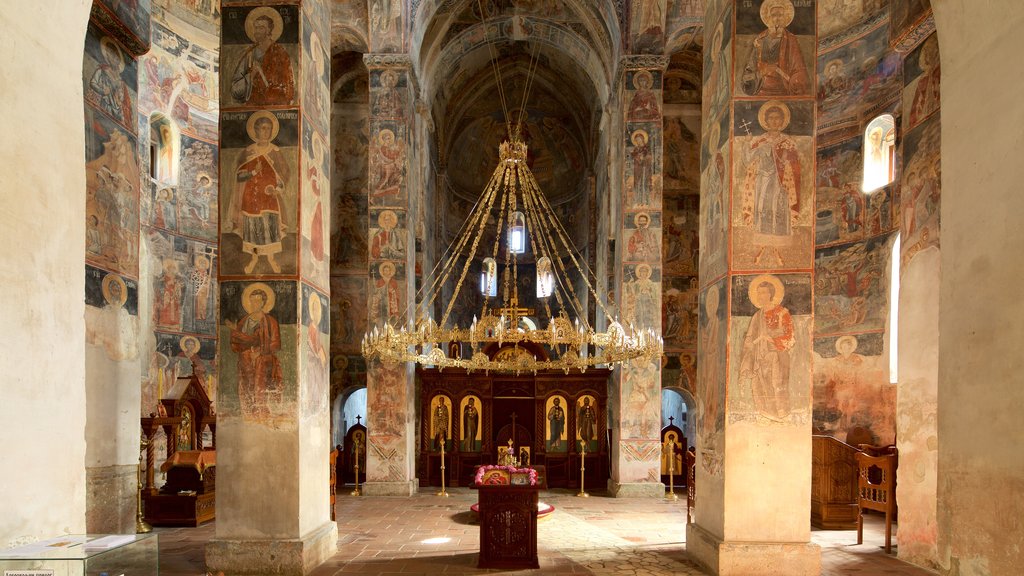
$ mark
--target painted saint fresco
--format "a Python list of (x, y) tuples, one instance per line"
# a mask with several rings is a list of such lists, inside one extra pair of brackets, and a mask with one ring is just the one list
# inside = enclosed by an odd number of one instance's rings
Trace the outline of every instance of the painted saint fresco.
[(626, 251), (623, 261), (641, 262), (645, 261), (657, 264), (661, 257), (661, 213), (657, 212), (652, 213), (644, 212), (626, 212), (624, 216), (624, 238), (626, 242)]
[[(331, 34), (331, 20), (333, 8), (336, 4), (342, 4), (334, 0), (303, 0), (301, 8), (302, 8), (304, 27), (308, 27), (310, 30), (303, 35), (314, 34), (320, 39), (329, 38)], [(330, 53), (329, 48), (325, 52)]]
[(920, 251), (939, 246), (940, 220), (940, 192), (941, 188), (940, 147), (941, 133), (938, 113), (934, 115), (907, 134), (903, 142), (903, 153), (904, 163), (900, 201), (901, 235), (901, 261), (904, 266)]
[(370, 257), (375, 260), (383, 259), (387, 260), (404, 261), (406, 257), (407, 240), (406, 211), (395, 208), (370, 208), (370, 215), (371, 227), (369, 231), (369, 249)]
[(435, 395), (430, 402), (430, 440), (429, 444), (432, 451), (440, 452), (443, 445), (445, 452), (449, 452), (453, 449), (452, 434), (452, 404), (451, 399), (444, 395)]
[(632, 0), (630, 4), (630, 32), (632, 40), (633, 53), (660, 53), (664, 47), (665, 31), (665, 16), (666, 0)]
[(663, 303), (662, 336), (664, 340), (664, 346), (666, 351), (696, 351), (697, 321), (697, 284), (696, 277), (666, 277), (662, 284), (663, 293), (662, 298)]
[(863, 242), (857, 242), (817, 250), (815, 268), (815, 329), (818, 335), (869, 330), (881, 330), (885, 328), (888, 306), (888, 284), (886, 280), (888, 272), (889, 246), (889, 236), (878, 236)]
[(729, 115), (725, 114), (721, 121), (715, 121), (710, 124), (709, 134), (701, 156), (704, 161), (700, 202), (699, 251), (699, 259), (700, 277), (708, 279), (717, 277), (725, 272), (730, 220), (728, 215), (730, 174), (726, 167), (730, 165), (730, 149), (728, 145)]
[(766, 102), (735, 102), (736, 197), (733, 202), (734, 210), (733, 267), (741, 269), (772, 269), (810, 266), (812, 196), (812, 103), (771, 100)]
[(218, 149), (215, 144), (210, 143), (183, 135), (181, 139), (181, 157), (179, 165), (178, 208), (178, 231), (183, 234), (206, 240), (215, 240), (217, 233), (219, 199), (218, 194)]
[(406, 187), (407, 153), (405, 127), (391, 122), (383, 122), (375, 127), (375, 135), (371, 141), (370, 150), (370, 192), (369, 201), (371, 205), (396, 206), (407, 202), (408, 193)]
[(296, 105), (298, 94), (296, 84), (299, 43), (299, 5), (283, 5), (274, 7), (267, 6), (253, 7), (224, 7), (223, 12), (222, 43), (221, 59), (229, 78), (221, 87), (221, 101), (223, 105), (258, 107), (280, 105)]
[(376, 264), (375, 268), (371, 270), (369, 297), (369, 320), (372, 325), (379, 326), (389, 323), (394, 326), (406, 315), (406, 308), (405, 265), (401, 263), (385, 260)]
[(463, 452), (480, 452), (482, 444), (482, 427), (481, 410), (482, 404), (478, 396), (470, 395), (463, 398), (460, 405), (459, 414), (461, 415), (460, 436), (460, 445), (459, 450)]
[(575, 439), (577, 443), (577, 449), (583, 448), (588, 453), (598, 452), (600, 445), (600, 438), (603, 432), (601, 424), (602, 420), (597, 408), (597, 400), (591, 395), (583, 395), (578, 398), (576, 404), (576, 430)]
[(371, 43), (370, 49), (374, 52), (393, 52), (401, 50), (403, 43), (403, 19), (402, 2), (398, 0), (367, 0), (368, 4), (369, 28)]
[(732, 15), (731, 2), (728, 7), (723, 13), (717, 24), (710, 33), (710, 40), (706, 40), (709, 49), (704, 52), (703, 81), (702, 88), (703, 92), (702, 103), (707, 112), (706, 117), (711, 118), (717, 118), (721, 116), (725, 109), (732, 94)]
[(132, 279), (94, 267), (86, 265), (85, 274), (86, 302), (85, 319), (87, 344), (101, 348), (108, 359), (114, 361), (136, 360), (138, 356), (139, 323), (138, 318), (138, 284)]
[(322, 43), (321, 39), (308, 19), (304, 15), (303, 20), (303, 64), (301, 94), (303, 113), (306, 119), (314, 123), (318, 132), (326, 134), (329, 122), (330, 108), (330, 77), (329, 54)]
[(332, 276), (331, 281), (331, 347), (336, 350), (357, 354), (360, 350), (360, 342), (362, 335), (366, 333), (367, 317), (363, 312), (367, 307), (368, 298), (367, 293), (367, 276), (345, 275), (347, 276)]
[(737, 70), (737, 80), (739, 92), (745, 95), (763, 97), (809, 96), (812, 92), (812, 66), (814, 62), (815, 34), (815, 5), (811, 2), (797, 2), (795, 6), (793, 0), (763, 0), (750, 3), (741, 3), (736, 7), (737, 59), (737, 67), (743, 66), (741, 70)]
[(329, 376), (328, 358), (329, 344), (328, 340), (330, 319), (326, 313), (329, 309), (329, 298), (308, 285), (302, 284), (303, 300), (303, 317), (302, 324), (304, 334), (300, 335), (301, 342), (302, 374), (301, 407), (302, 415), (307, 418), (314, 418), (324, 413), (328, 404)]
[(732, 359), (730, 381), (737, 384), (729, 388), (730, 420), (747, 421), (761, 425), (810, 423), (809, 404), (811, 365), (811, 289), (810, 276), (805, 274), (790, 274), (780, 275), (764, 274), (756, 276), (737, 276), (733, 278), (732, 299)]
[(889, 383), (887, 371), (888, 358), (884, 354), (883, 333), (877, 332), (816, 338), (814, 345), (815, 371), (814, 380), (814, 428), (841, 439), (845, 438), (848, 431), (856, 427), (868, 429), (882, 444), (895, 442), (896, 385)]
[(668, 221), (663, 229), (663, 243), (662, 258), (665, 276), (696, 277), (698, 259), (700, 254), (698, 224), (700, 197), (695, 195), (678, 196), (666, 197), (663, 213)]
[(888, 43), (888, 29), (883, 20), (875, 28), (852, 41), (819, 56), (817, 68), (818, 72), (817, 98), (819, 103), (817, 123), (819, 127), (828, 127), (838, 124), (859, 124), (868, 104), (877, 104), (898, 100), (901, 87), (902, 70), (900, 55), (892, 51)]
[(181, 131), (209, 142), (216, 142), (218, 138), (219, 84), (219, 56), (216, 43), (210, 48), (171, 30), (157, 19), (153, 21), (154, 42), (151, 51), (140, 59), (139, 80), (139, 110), (146, 114), (159, 113), (173, 120)]
[(399, 436), (405, 432), (405, 416), (406, 410), (405, 403), (406, 391), (404, 386), (405, 374), (404, 367), (392, 364), (376, 364), (368, 366), (367, 401), (367, 428), (373, 436)]
[(247, 423), (282, 429), (296, 427), (295, 405), (298, 401), (296, 343), (298, 335), (296, 282), (284, 281), (260, 282), (221, 282), (222, 321), (221, 338), (231, 344), (225, 350), (221, 368), (221, 386), (219, 393), (222, 416), (239, 417)]
[(331, 228), (331, 269), (333, 273), (366, 273), (368, 250), (367, 242), (368, 218), (367, 194), (368, 150), (368, 128), (365, 117), (337, 113), (331, 118), (334, 126), (332, 143), (334, 147), (332, 180), (331, 178), (334, 221)]
[(938, 110), (940, 106), (940, 69), (939, 48), (936, 34), (932, 34), (912, 53), (907, 57), (904, 64), (906, 86), (904, 90), (903, 106), (904, 114), (904, 132), (911, 130)]
[(222, 180), (233, 183), (226, 195), (228, 201), (221, 204), (222, 274), (293, 274), (297, 272), (295, 241), (297, 197), (296, 158), (298, 115), (295, 111), (258, 111), (253, 113), (237, 112), (222, 114)]
[(815, 229), (815, 245), (822, 246), (851, 242), (889, 231), (893, 226), (888, 190), (882, 189), (866, 195), (862, 190), (862, 137), (857, 137), (818, 149), (818, 163)]
[[(724, 429), (725, 418), (727, 325), (726, 316), (728, 309), (727, 293), (722, 280), (708, 287), (701, 296), (698, 352), (699, 356), (695, 397), (698, 410), (697, 414), (696, 431), (702, 451), (701, 463), (706, 472), (714, 474), (719, 467), (714, 463), (720, 462), (721, 433)], [(717, 452), (717, 458), (705, 456)]]
[(664, 194), (667, 202), (672, 192), (684, 194), (699, 194), (699, 183), (697, 176), (700, 170), (700, 139), (699, 135), (700, 121), (698, 114), (688, 114), (686, 115), (666, 115), (663, 120), (664, 139), (663, 162), (664, 169), (663, 180)]
[(140, 174), (136, 159), (136, 139), (104, 115), (86, 106), (86, 261), (106, 269), (133, 275), (138, 274), (139, 244), (139, 206)]
[(326, 243), (328, 239), (329, 180), (328, 145), (323, 136), (304, 123), (303, 134), (303, 159), (304, 167), (302, 175), (303, 186), (301, 208), (303, 212), (301, 230), (303, 247), (302, 268), (303, 275), (318, 286), (328, 286), (329, 264)]
[(136, 62), (115, 39), (107, 35), (91, 24), (86, 39), (83, 66), (84, 88), (86, 101), (128, 130), (135, 132), (135, 112), (137, 104), (137, 87), (138, 67)]
[(659, 367), (652, 361), (628, 363), (623, 369), (623, 377), (621, 407), (621, 434), (623, 439), (648, 439), (657, 437), (660, 419), (660, 385)]
[[(637, 70), (626, 72), (632, 87), (626, 113), (626, 120), (632, 122), (650, 122), (659, 120), (662, 115), (659, 95), (656, 91), (652, 90), (652, 86), (661, 86), (660, 71)], [(657, 73), (658, 79), (653, 75)]]
[(568, 420), (567, 416), (569, 405), (564, 397), (560, 395), (555, 395), (548, 398), (545, 405), (545, 434), (544, 438), (546, 453), (563, 453), (568, 452), (567, 427)]
[(627, 204), (637, 208), (660, 206), (662, 198), (661, 156), (653, 152), (661, 149), (660, 128), (655, 124), (630, 124), (625, 153), (625, 165), (624, 176), (625, 180)]
[(623, 265), (622, 304), (622, 318), (624, 322), (640, 328), (651, 327), (657, 327), (660, 322), (661, 308), (661, 271), (646, 263), (639, 264), (627, 264)]

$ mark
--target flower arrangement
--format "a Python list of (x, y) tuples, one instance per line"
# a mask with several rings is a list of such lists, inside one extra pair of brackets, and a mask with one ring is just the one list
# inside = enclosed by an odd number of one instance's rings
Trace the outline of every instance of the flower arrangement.
[[(475, 477), (475, 485), (484, 485), (507, 484), (513, 475), (523, 475), (527, 477), (529, 481), (529, 485), (533, 486), (538, 484), (538, 475), (536, 470), (532, 468), (519, 468), (507, 465), (484, 465), (478, 467)], [(488, 472), (501, 471), (505, 473), (499, 476), (495, 475), (488, 475)], [(485, 476), (489, 477), (485, 482)]]

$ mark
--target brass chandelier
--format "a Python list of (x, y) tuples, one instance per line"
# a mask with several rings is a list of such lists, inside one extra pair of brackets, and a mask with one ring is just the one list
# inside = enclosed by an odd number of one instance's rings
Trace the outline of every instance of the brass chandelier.
[[(521, 373), (545, 370), (582, 371), (592, 367), (611, 367), (630, 360), (661, 358), (663, 340), (652, 328), (630, 326), (628, 332), (596, 293), (592, 271), (573, 245), (538, 185), (527, 163), (527, 145), (520, 136), (526, 112), (526, 103), (538, 62), (536, 48), (532, 56), (516, 124), (512, 125), (492, 44), (488, 44), (508, 137), (499, 147), (499, 163), (458, 236), (442, 257), (430, 281), (417, 295), (414, 322), (402, 318), (397, 326), (387, 322), (382, 329), (375, 327), (362, 339), (362, 354), (366, 359), (392, 363), (413, 362), (429, 367)], [(472, 268), (479, 270), (482, 303), (479, 314), (466, 329), (452, 322), (452, 313)], [(536, 269), (535, 289), (541, 312), (520, 306), (520, 266), (528, 262), (531, 251)], [(583, 302), (591, 295), (608, 326), (603, 332), (590, 325)], [(442, 290), (451, 278), (455, 281), (454, 292), (443, 307), (440, 323), (430, 316), (436, 302), (443, 302)], [(495, 237), (489, 252), (476, 262), (481, 241), (490, 229)], [(573, 285), (574, 278), (581, 279), (586, 288), (582, 302)], [(485, 17), (480, 3), (481, 25)]]
[[(578, 254), (539, 187), (526, 161), (528, 148), (515, 130), (512, 137), (499, 146), (499, 163), (483, 193), (430, 283), (418, 294), (414, 326), (394, 326), (389, 323), (364, 335), (361, 352), (368, 360), (377, 359), (386, 362), (414, 362), (430, 367), (522, 373), (553, 369), (585, 371), (589, 367), (612, 366), (633, 359), (660, 358), (664, 341), (653, 329), (630, 326), (628, 332), (597, 295), (588, 264)], [(448, 324), (486, 232), (496, 222), (496, 233), (489, 255), (478, 264), (483, 302), (480, 313), (466, 329)], [(531, 245), (536, 259), (536, 293), (544, 314), (519, 306), (519, 268)], [(573, 276), (580, 277), (588, 290), (583, 296), (592, 295), (601, 313), (607, 318), (607, 330), (599, 331), (589, 324), (583, 304), (573, 285)], [(445, 306), (440, 322), (433, 321), (431, 312), (449, 278), (457, 278), (453, 294)], [(488, 356), (484, 348), (495, 350), (511, 345), (514, 353)], [(531, 353), (539, 347), (545, 350), (547, 359)], [(445, 354), (457, 342), (460, 354)], [(498, 258), (504, 259), (499, 279)]]

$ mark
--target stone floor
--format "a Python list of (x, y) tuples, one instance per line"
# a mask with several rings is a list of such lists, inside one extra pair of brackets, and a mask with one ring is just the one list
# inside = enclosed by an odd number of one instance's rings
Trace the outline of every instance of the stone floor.
[[(375, 498), (338, 496), (339, 553), (313, 572), (314, 576), (508, 573), (577, 574), (644, 576), (704, 574), (685, 553), (685, 503), (643, 499), (618, 499), (593, 495), (589, 499), (575, 498), (570, 490), (554, 490), (542, 493), (542, 500), (555, 506), (556, 511), (538, 524), (539, 569), (514, 572), (476, 569), (480, 530), (468, 508), (476, 499), (476, 491), (456, 487), (445, 500), (434, 495), (437, 489), (423, 489), (413, 498)], [(823, 576), (926, 576), (934, 573), (907, 564), (883, 553), (884, 527), (880, 515), (867, 517), (863, 545), (856, 546), (856, 531), (812, 531), (812, 541), (822, 546)], [(214, 521), (198, 528), (156, 528), (160, 535), (160, 576), (203, 576), (203, 545), (215, 535)]]

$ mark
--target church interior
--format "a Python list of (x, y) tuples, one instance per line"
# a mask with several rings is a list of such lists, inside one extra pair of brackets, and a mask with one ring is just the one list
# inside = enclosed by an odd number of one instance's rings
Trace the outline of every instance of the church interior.
[(157, 534), (126, 545), (159, 557), (160, 573), (217, 575), (484, 572), (490, 537), (470, 505), (504, 495), (481, 480), (493, 473), (542, 501), (532, 523), (534, 570), (542, 573), (779, 575), (858, 574), (1016, 575), (1024, 542), (1024, 436), (1017, 416), (1024, 404), (1023, 230), (1012, 214), (1024, 214), (1021, 77), (1013, 63), (1024, 48), (1024, 6), (1010, 0), (39, 0), (0, 8), (5, 135), (0, 156), (0, 240), (12, 247), (0, 272), (3, 368), (0, 569), (43, 569), (20, 551), (77, 535)]

